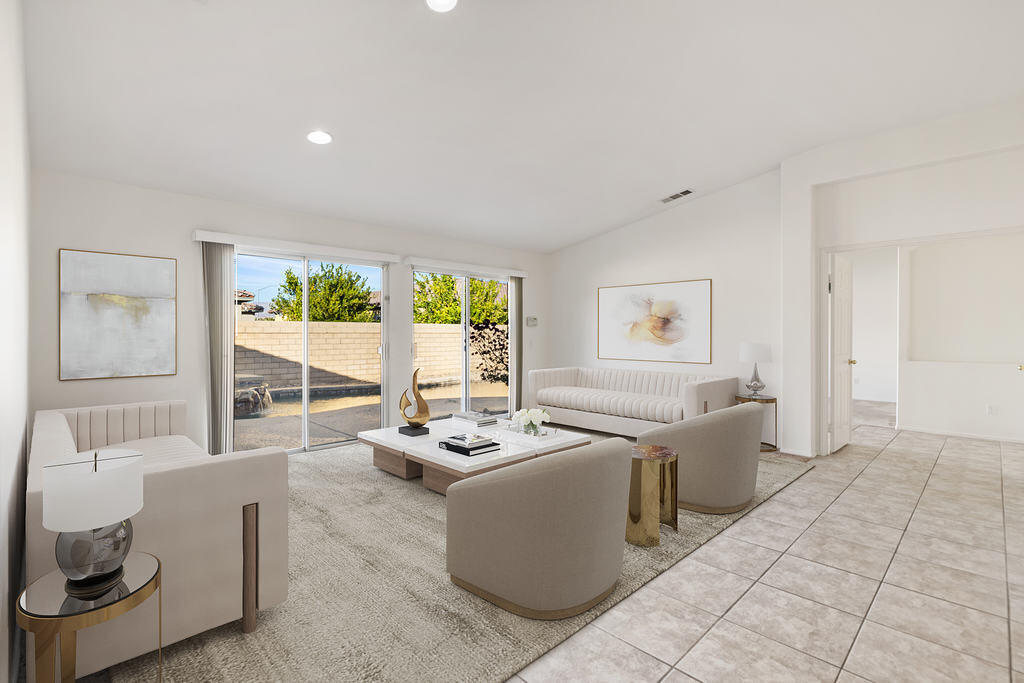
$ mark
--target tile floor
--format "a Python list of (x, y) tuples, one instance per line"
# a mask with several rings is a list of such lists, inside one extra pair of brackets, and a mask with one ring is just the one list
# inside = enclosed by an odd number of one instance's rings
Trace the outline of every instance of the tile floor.
[(861, 400), (853, 400), (851, 417), (853, 426), (866, 425), (892, 427), (896, 427), (896, 403)]
[(518, 674), (512, 681), (715, 681), (1024, 681), (1024, 445), (901, 432), (885, 427), (861, 426), (854, 431), (854, 442), (836, 455), (815, 460), (813, 470)]

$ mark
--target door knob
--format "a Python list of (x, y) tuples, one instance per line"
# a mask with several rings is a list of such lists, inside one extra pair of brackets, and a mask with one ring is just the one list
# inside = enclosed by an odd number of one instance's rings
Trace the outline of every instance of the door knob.
[(1024, 364), (1020, 365), (1018, 365), (1017, 368), (1020, 371), (1024, 371)]
[(849, 365), (853, 365), (857, 364), (857, 361), (853, 359), (848, 360), (848, 362)]

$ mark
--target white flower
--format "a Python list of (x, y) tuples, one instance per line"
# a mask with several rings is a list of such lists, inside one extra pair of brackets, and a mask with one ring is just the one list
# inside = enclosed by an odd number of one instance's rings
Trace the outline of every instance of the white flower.
[(540, 427), (543, 422), (551, 420), (546, 411), (534, 407), (527, 412), (526, 421)]
[(523, 409), (514, 413), (511, 418), (511, 421), (514, 426), (521, 427), (526, 421), (528, 410)]

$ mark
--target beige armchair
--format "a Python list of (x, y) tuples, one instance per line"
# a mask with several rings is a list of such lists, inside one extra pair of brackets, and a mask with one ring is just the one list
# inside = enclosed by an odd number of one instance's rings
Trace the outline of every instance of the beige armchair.
[(622, 438), (616, 438), (516, 464), (454, 483), (447, 489), (447, 569), (454, 583), (513, 613), (535, 619), (561, 619), (584, 612), (606, 598), (614, 588), (622, 569), (631, 458), (630, 444)]
[(748, 505), (754, 494), (756, 485), (763, 420), (763, 406), (753, 403), (745, 403), (646, 431), (639, 435), (637, 443), (667, 446), (678, 452), (678, 498), (680, 507), (704, 513), (723, 514), (739, 511)]

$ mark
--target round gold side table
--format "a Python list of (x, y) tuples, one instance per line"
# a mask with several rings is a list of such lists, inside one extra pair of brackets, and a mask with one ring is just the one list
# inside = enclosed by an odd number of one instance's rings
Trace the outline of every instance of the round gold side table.
[(737, 394), (734, 399), (739, 403), (753, 402), (767, 405), (771, 404), (774, 408), (774, 438), (776, 443), (761, 442), (760, 447), (760, 452), (773, 452), (778, 450), (778, 414), (777, 397), (769, 395), (763, 394), (754, 395), (750, 394)]
[(648, 547), (660, 545), (660, 524), (665, 523), (678, 531), (678, 505), (677, 494), (678, 460), (676, 451), (667, 447), (654, 445), (639, 445), (632, 448), (632, 464), (626, 532), (626, 540), (633, 545)]
[[(37, 683), (49, 683), (55, 680), (56, 644), (59, 636), (60, 679), (62, 683), (74, 681), (76, 664), (76, 632), (81, 629), (108, 621), (137, 607), (161, 587), (161, 565), (159, 559), (148, 553), (132, 551), (123, 562), (124, 574), (122, 581), (105, 594), (92, 601), (83, 601), (67, 595), (64, 589), (65, 577), (58, 569), (31, 583), (20, 595), (16, 607), (16, 623), (24, 630), (35, 634), (35, 675)], [(162, 680), (162, 589), (158, 594), (158, 645), (159, 679)]]

